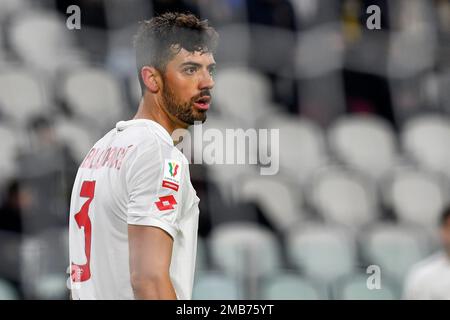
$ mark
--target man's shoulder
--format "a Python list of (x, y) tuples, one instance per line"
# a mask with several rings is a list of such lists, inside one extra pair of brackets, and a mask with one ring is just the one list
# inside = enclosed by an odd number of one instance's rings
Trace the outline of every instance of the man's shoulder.
[(442, 252), (438, 252), (428, 257), (414, 265), (411, 269), (410, 276), (421, 279), (427, 278), (431, 276), (434, 276), (443, 262), (444, 256)]

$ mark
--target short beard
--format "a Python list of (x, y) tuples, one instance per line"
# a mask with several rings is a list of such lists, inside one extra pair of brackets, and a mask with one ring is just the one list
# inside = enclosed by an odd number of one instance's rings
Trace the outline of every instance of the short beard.
[(195, 122), (200, 122), (205, 123), (207, 116), (205, 111), (200, 111), (195, 109), (193, 105), (194, 101), (193, 100), (186, 103), (181, 102), (176, 95), (167, 84), (167, 81), (164, 81), (163, 90), (163, 97), (166, 108), (168, 112), (179, 120), (189, 125), (194, 125)]

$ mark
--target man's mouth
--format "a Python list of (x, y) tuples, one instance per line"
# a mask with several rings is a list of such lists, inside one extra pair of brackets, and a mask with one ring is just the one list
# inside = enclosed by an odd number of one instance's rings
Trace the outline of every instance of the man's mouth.
[(204, 96), (194, 101), (194, 105), (197, 106), (195, 107), (201, 110), (208, 110), (210, 105), (211, 99), (211, 97), (209, 96)]

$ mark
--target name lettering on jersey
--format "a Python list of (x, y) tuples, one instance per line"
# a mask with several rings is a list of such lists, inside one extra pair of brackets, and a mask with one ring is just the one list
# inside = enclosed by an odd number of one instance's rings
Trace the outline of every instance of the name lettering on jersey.
[(164, 169), (164, 173), (162, 183), (162, 187), (168, 188), (173, 190), (178, 191), (180, 182), (181, 180), (181, 172), (182, 166), (180, 162), (176, 160), (171, 159), (167, 159), (165, 160)]
[(113, 168), (119, 170), (126, 155), (133, 146), (134, 145), (130, 145), (126, 147), (110, 147), (106, 149), (92, 148), (81, 164), (80, 168), (94, 169), (99, 169), (105, 167), (109, 168)]
[(162, 211), (172, 209), (174, 209), (174, 205), (177, 204), (177, 203), (173, 195), (171, 195), (167, 196), (159, 197), (159, 201), (155, 202), (156, 205), (159, 210)]

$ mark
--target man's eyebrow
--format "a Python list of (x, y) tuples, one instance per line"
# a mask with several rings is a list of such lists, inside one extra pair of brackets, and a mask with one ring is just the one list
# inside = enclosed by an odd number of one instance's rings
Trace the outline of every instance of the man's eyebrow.
[[(180, 65), (180, 67), (189, 66), (193, 66), (201, 68), (202, 66), (203, 65), (195, 62), (189, 61), (187, 62), (185, 62)], [(216, 63), (212, 63), (208, 65), (207, 68), (212, 68), (216, 67)]]

